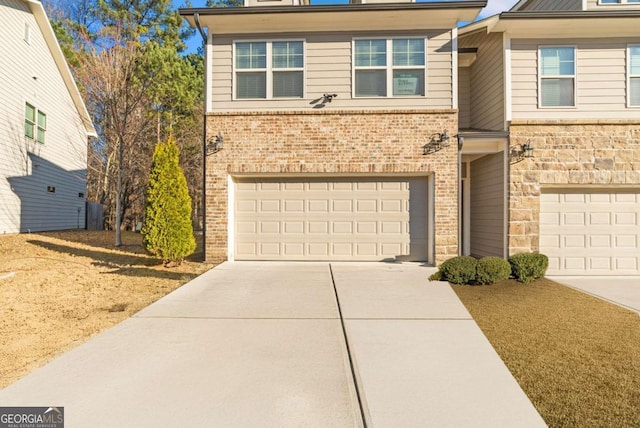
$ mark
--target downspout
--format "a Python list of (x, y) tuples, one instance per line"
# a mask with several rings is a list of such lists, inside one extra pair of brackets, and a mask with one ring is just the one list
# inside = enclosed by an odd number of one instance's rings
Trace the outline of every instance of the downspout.
[(459, 233), (458, 238), (459, 244), (458, 255), (464, 255), (464, 239), (465, 241), (464, 232), (464, 213), (462, 212), (463, 206), (463, 202), (462, 200), (463, 196), (462, 169), (461, 171), (462, 163), (462, 151), (464, 143), (464, 137), (459, 135), (458, 136), (458, 155), (457, 159), (458, 173), (458, 221)]
[[(202, 171), (203, 175), (202, 178), (203, 182), (202, 195), (202, 232), (203, 254), (203, 261), (207, 260), (206, 248), (207, 212), (206, 207), (207, 197), (206, 190), (207, 184), (206, 180), (207, 176), (207, 158), (206, 149), (207, 127), (207, 107), (206, 102), (207, 98), (205, 93), (204, 99), (203, 124), (202, 151), (202, 158), (203, 162)], [(207, 54), (206, 46), (208, 42), (208, 38), (200, 22), (199, 13), (194, 13), (194, 21), (199, 32), (203, 40), (204, 46), (204, 78), (206, 83), (206, 77), (207, 69), (206, 65), (207, 59)], [(206, 89), (206, 84), (205, 85), (205, 91)]]

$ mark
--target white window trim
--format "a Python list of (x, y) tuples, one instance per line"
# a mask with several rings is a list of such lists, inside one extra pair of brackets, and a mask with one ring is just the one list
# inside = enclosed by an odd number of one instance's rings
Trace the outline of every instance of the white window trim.
[[(428, 45), (428, 38), (425, 36), (403, 36), (389, 38), (381, 37), (363, 37), (353, 38), (351, 47), (352, 57), (352, 98), (363, 99), (403, 98), (414, 99), (420, 99), (427, 98), (428, 91), (427, 88), (427, 69), (428, 59), (427, 55)], [(424, 79), (423, 83), (424, 91), (424, 95), (393, 95), (393, 70), (413, 70), (421, 68), (417, 66), (393, 66), (393, 40), (403, 40), (406, 39), (424, 39)], [(380, 66), (355, 67), (355, 44), (357, 40), (386, 40), (386, 64), (384, 67)], [(356, 70), (386, 70), (386, 84), (387, 92), (386, 96), (356, 96)]]
[(634, 47), (640, 48), (640, 44), (628, 44), (626, 51), (626, 57), (627, 67), (626, 72), (627, 104), (626, 102), (627, 108), (636, 109), (640, 109), (640, 104), (636, 105), (631, 104), (631, 79), (636, 78), (640, 79), (640, 74), (631, 75), (631, 48)]
[[(306, 86), (307, 62), (306, 39), (294, 38), (292, 39), (251, 39), (233, 40), (232, 45), (232, 101), (253, 101), (276, 100), (298, 100), (306, 98), (307, 89)], [(303, 90), (302, 97), (273, 97), (273, 86), (272, 45), (275, 42), (302, 42), (303, 46), (303, 68), (277, 68), (275, 72), (288, 71), (302, 71), (303, 75)], [(244, 69), (238, 70), (236, 67), (236, 43), (266, 43), (266, 68), (254, 69)], [(236, 85), (237, 81), (237, 72), (259, 72), (261, 71), (266, 72), (266, 98), (238, 98)]]
[[(537, 77), (537, 96), (538, 100), (537, 104), (539, 109), (577, 109), (578, 103), (577, 79), (578, 71), (578, 50), (576, 45), (539, 45), (537, 51), (537, 63), (538, 61), (537, 70), (538, 68)], [(573, 78), (574, 84), (574, 98), (572, 106), (543, 106), (542, 103), (542, 71), (541, 50), (544, 48), (573, 48), (574, 52), (574, 74), (571, 76), (566, 75), (548, 76), (543, 77), (549, 79), (558, 78)]]
[(605, 3), (601, 0), (598, 0), (598, 5), (601, 6), (610, 6), (629, 5), (640, 5), (640, 2), (630, 2), (627, 0), (619, 0), (615, 3)]

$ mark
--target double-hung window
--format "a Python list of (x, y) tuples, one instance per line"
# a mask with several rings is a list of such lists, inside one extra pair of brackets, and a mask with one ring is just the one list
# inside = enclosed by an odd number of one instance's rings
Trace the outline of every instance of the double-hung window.
[(627, 54), (628, 68), (628, 103), (629, 107), (640, 107), (640, 45), (629, 45)]
[(396, 39), (356, 39), (353, 44), (354, 54), (354, 97), (425, 96), (425, 73), (426, 65), (425, 38), (398, 38)]
[(235, 99), (301, 98), (304, 96), (304, 46), (302, 41), (275, 41), (271, 42), (235, 42)]
[(36, 109), (33, 105), (26, 103), (25, 106), (25, 136), (31, 139), (34, 139), (38, 142), (43, 144), (45, 143), (46, 123), (46, 114)]
[(640, 3), (640, 0), (599, 0), (599, 4), (621, 4), (632, 3), (630, 4), (636, 3)]
[(575, 47), (541, 47), (539, 50), (539, 103), (541, 107), (574, 107), (576, 104), (575, 98), (576, 74)]

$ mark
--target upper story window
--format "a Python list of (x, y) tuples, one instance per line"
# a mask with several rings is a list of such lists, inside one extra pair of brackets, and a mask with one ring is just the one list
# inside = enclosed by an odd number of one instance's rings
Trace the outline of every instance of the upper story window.
[(576, 83), (575, 47), (541, 47), (539, 50), (539, 103), (540, 107), (574, 107), (576, 103), (575, 89)]
[(38, 110), (30, 104), (26, 102), (25, 107), (25, 136), (29, 138), (34, 139), (38, 142), (43, 144), (45, 143), (46, 123), (46, 114)]
[(271, 42), (236, 42), (234, 46), (235, 58), (235, 99), (243, 99), (297, 98), (302, 98), (304, 93), (304, 45), (302, 41), (273, 41)]
[(362, 39), (354, 40), (354, 87), (353, 92), (355, 97), (421, 96), (425, 95), (426, 58), (425, 47), (425, 38), (399, 38), (397, 39)]
[(631, 107), (640, 107), (640, 45), (630, 45), (628, 48), (627, 62), (628, 60), (628, 105)]
[(599, 0), (599, 4), (629, 4), (640, 3), (640, 0)]

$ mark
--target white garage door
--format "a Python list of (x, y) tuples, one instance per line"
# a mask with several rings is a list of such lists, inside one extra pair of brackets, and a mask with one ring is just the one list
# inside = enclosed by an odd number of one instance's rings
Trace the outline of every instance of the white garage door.
[(601, 191), (568, 190), (564, 191), (543, 191), (541, 196), (540, 217), (540, 252), (549, 256), (550, 262), (548, 274), (563, 275), (640, 275), (640, 190), (627, 191), (610, 189)]
[(427, 178), (344, 179), (340, 178), (306, 179), (302, 178), (274, 179), (237, 179), (235, 186), (234, 220), (234, 250), (236, 260), (351, 260), (374, 261), (394, 258), (401, 255), (404, 260), (427, 260)]

